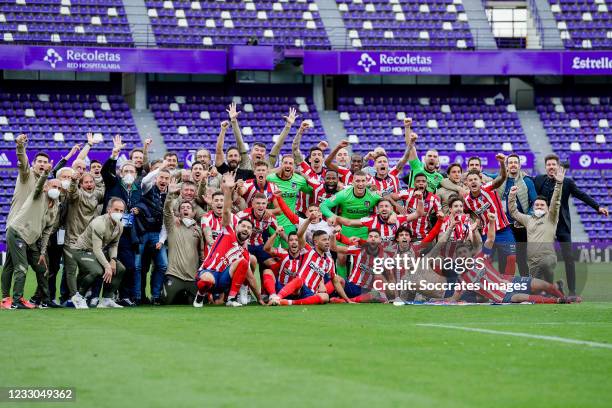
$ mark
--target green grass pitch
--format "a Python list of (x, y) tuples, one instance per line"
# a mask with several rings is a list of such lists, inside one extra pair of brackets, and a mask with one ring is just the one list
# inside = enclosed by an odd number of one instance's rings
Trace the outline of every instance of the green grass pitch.
[(249, 306), (241, 309), (218, 307), (143, 307), (126, 310), (66, 310), (0, 311), (0, 387), (75, 387), (77, 400), (73, 403), (2, 403), (0, 407), (259, 407), (493, 407), (608, 407), (611, 399), (612, 348), (565, 343), (545, 338), (516, 337), (498, 333), (484, 333), (420, 325), (437, 324), (572, 339), (608, 344), (612, 338), (612, 304), (604, 301), (610, 298), (609, 265), (600, 266), (587, 282), (584, 295), (597, 300), (577, 305), (541, 305), (442, 307), (434, 306), (344, 305), (274, 308)]

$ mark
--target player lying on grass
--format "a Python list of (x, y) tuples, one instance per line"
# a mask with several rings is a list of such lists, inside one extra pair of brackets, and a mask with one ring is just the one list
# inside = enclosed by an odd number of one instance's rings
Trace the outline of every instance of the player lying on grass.
[[(247, 276), (250, 266), (250, 256), (247, 248), (253, 229), (252, 221), (248, 219), (239, 219), (234, 228), (231, 207), (233, 191), (236, 185), (233, 173), (225, 173), (222, 180), (222, 189), (224, 193), (224, 202), (222, 220), (223, 230), (218, 236), (198, 272), (196, 277), (198, 290), (196, 297), (193, 303), (193, 307), (202, 307), (205, 299), (209, 293), (219, 294), (229, 292), (226, 305), (232, 307), (242, 306), (237, 299), (238, 293)], [(259, 293), (255, 289), (254, 294), (259, 297)]]
[[(465, 283), (474, 285), (474, 291), (495, 303), (519, 303), (523, 302), (544, 303), (572, 303), (581, 302), (580, 298), (575, 296), (565, 297), (562, 291), (562, 285), (561, 281), (554, 284), (536, 278), (526, 277), (515, 277), (511, 281), (505, 280), (492, 264), (490, 258), (495, 239), (496, 214), (491, 213), (487, 214), (489, 222), (487, 233), (487, 238), (481, 250), (477, 252), (470, 249), (468, 245), (462, 243), (457, 246), (456, 255), (456, 260), (460, 259), (464, 261), (470, 257), (477, 259), (482, 259), (484, 267), (480, 270), (475, 268), (471, 269), (466, 268), (465, 272), (460, 274), (460, 281)], [(462, 291), (458, 289), (449, 300), (456, 301), (461, 297)], [(542, 291), (550, 296), (541, 295)]]
[[(297, 276), (281, 289), (276, 296), (270, 296), (270, 305), (299, 305), (320, 304), (329, 303), (329, 297), (325, 282), (326, 279), (330, 281), (341, 298), (350, 302), (344, 291), (344, 289), (340, 280), (335, 273), (335, 265), (333, 259), (329, 253), (330, 247), (330, 237), (325, 231), (315, 231), (313, 235), (313, 247), (304, 254), (300, 263), (300, 268)], [(300, 247), (306, 247), (306, 243), (304, 239), (304, 235), (311, 221), (309, 217), (300, 228), (298, 232), (298, 238)], [(288, 296), (297, 296), (297, 300), (288, 300)]]

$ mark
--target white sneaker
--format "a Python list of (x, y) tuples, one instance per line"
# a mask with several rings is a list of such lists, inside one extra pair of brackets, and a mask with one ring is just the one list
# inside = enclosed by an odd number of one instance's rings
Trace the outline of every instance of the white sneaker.
[(78, 292), (70, 298), (73, 304), (76, 309), (88, 309), (88, 306), (86, 300)]
[(95, 297), (91, 299), (89, 305), (91, 307), (97, 307), (100, 301), (101, 300), (97, 297)]
[(248, 305), (249, 301), (249, 289), (247, 285), (242, 285), (239, 292), (238, 298), (238, 302), (242, 305)]
[(269, 298), (269, 305), (273, 306), (277, 306), (280, 305), (280, 297), (276, 294), (271, 294)]
[(111, 298), (100, 298), (97, 308), (122, 308), (124, 307), (118, 304)]
[[(204, 296), (197, 294), (193, 302), (193, 307), (200, 308), (202, 308), (205, 297), (206, 296)], [(199, 297), (199, 302), (198, 300)]]
[(244, 305), (238, 301), (231, 299), (226, 302), (226, 306), (229, 307), (241, 307)]

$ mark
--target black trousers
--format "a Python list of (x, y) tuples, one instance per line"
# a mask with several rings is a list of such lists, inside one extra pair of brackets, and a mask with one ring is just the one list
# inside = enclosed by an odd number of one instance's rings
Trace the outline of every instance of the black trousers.
[(576, 280), (575, 263), (574, 259), (570, 233), (561, 233), (556, 236), (557, 240), (560, 244), (562, 257), (565, 264), (566, 278), (566, 283), (570, 294), (575, 294), (576, 290)]
[(518, 228), (512, 225), (512, 230), (516, 243), (516, 258), (519, 272), (520, 276), (525, 277), (529, 276), (529, 272), (527, 260), (527, 232), (526, 228)]

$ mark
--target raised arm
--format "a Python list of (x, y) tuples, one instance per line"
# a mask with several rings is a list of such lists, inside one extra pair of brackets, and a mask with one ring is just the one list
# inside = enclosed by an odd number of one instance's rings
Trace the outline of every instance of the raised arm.
[(224, 202), (222, 216), (222, 226), (230, 226), (232, 223), (232, 213), (233, 193), (236, 185), (234, 180), (235, 172), (228, 172), (223, 175), (221, 188), (224, 194)]
[(303, 135), (308, 129), (309, 125), (307, 121), (303, 121), (300, 126), (296, 134), (292, 143), (292, 152), (294, 159), (296, 165), (298, 165), (304, 161), (304, 157), (300, 149), (301, 139)]
[(561, 166), (559, 166), (555, 175), (556, 182), (555, 187), (553, 194), (551, 198), (549, 214), (548, 216), (551, 223), (556, 224), (558, 221), (561, 204), (561, 200), (563, 185), (566, 169)]
[(344, 148), (348, 147), (350, 143), (346, 140), (341, 140), (339, 144), (334, 147), (334, 148), (326, 158), (324, 162), (325, 167), (331, 170), (338, 171), (338, 167), (336, 163), (334, 163), (334, 160), (339, 151), (343, 148)]
[(285, 122), (285, 126), (282, 131), (272, 148), (269, 155), (269, 163), (271, 168), (275, 167), (280, 151), (295, 121), (299, 117), (295, 108), (290, 108), (288, 116), (283, 116)]
[[(232, 128), (233, 133), (235, 137), (236, 143), (240, 153), (241, 158), (241, 168), (252, 169), (252, 164), (247, 149), (242, 136), (240, 127), (238, 123), (237, 119), (241, 111), (237, 111), (237, 107), (236, 103), (232, 102), (225, 111), (228, 113)], [(246, 167), (242, 167), (243, 165)]]
[(404, 119), (405, 133), (405, 138), (406, 148), (404, 154), (394, 167), (398, 171), (402, 171), (408, 161), (413, 155), (416, 159), (416, 149), (412, 150), (417, 139), (417, 135), (411, 129), (412, 119), (408, 118)]
[(217, 168), (223, 165), (224, 159), (224, 154), (223, 149), (225, 137), (226, 132), (229, 125), (228, 121), (222, 121), (220, 132), (217, 140), (215, 152), (215, 165)]
[(153, 142), (151, 138), (146, 138), (143, 145), (143, 169), (148, 172), (149, 170), (149, 149), (150, 147)]
[(511, 217), (517, 221), (524, 226), (526, 226), (529, 220), (529, 216), (518, 211), (517, 203), (517, 199), (516, 199), (518, 188), (517, 186), (512, 186), (509, 192), (508, 199), (508, 206)]
[(28, 140), (26, 134), (21, 134), (15, 139), (16, 145), (16, 152), (18, 160), (19, 180), (20, 178), (21, 183), (26, 183), (29, 177), (30, 173), (30, 164), (26, 152), (26, 148), (25, 146)]
[(507, 177), (506, 164), (506, 156), (503, 154), (498, 154), (497, 153), (496, 158), (499, 163), (500, 167), (500, 172), (496, 178), (492, 181), (492, 185), (493, 189), (496, 189), (500, 187), (505, 181)]
[(284, 233), (284, 229), (282, 226), (278, 226), (270, 236), (264, 245), (264, 251), (271, 255), (275, 254), (274, 253), (274, 244), (276, 240), (277, 237), (282, 233)]
[(487, 214), (488, 218), (488, 229), (486, 239), (484, 246), (489, 249), (493, 248), (496, 234), (496, 224), (495, 226), (497, 215), (491, 212)]
[[(168, 192), (164, 203), (163, 214), (163, 225), (166, 230), (166, 235), (170, 234), (174, 230), (175, 224), (174, 222), (173, 205), (174, 200), (178, 197), (179, 190), (177, 184), (173, 184), (168, 187)], [(160, 242), (162, 242), (160, 236)]]

